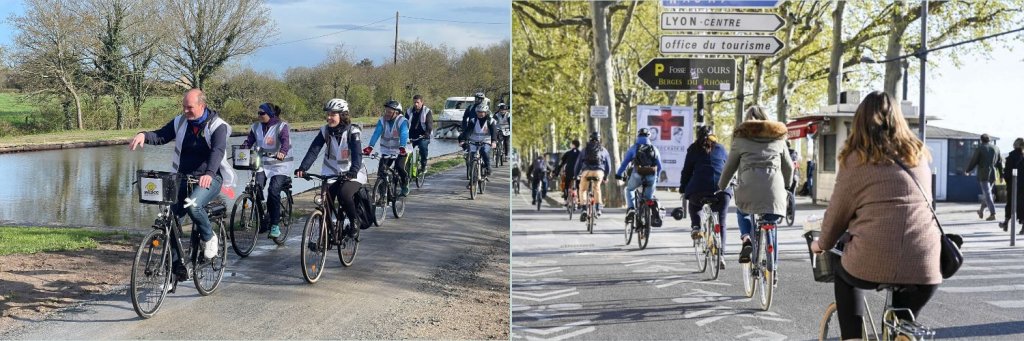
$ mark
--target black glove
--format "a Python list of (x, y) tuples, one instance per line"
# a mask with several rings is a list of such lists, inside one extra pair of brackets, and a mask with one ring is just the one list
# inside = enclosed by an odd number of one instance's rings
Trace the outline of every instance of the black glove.
[(346, 180), (355, 179), (358, 177), (359, 172), (357, 171), (349, 171), (343, 174), (343, 175)]
[(296, 176), (294, 177), (299, 177), (298, 173), (300, 172), (304, 172), (304, 170), (300, 169), (295, 169), (294, 173), (292, 173)]
[(623, 180), (623, 176), (619, 174), (616, 174), (615, 177), (616, 180)]

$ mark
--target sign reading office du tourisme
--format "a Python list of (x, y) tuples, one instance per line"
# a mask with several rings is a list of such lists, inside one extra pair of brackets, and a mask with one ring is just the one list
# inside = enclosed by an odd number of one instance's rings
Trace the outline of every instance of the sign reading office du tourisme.
[(680, 177), (686, 154), (686, 150), (693, 141), (693, 107), (666, 106), (638, 105), (637, 110), (637, 128), (647, 127), (650, 133), (649, 140), (659, 151), (663, 168), (659, 178), (658, 187), (678, 187), (680, 183)]

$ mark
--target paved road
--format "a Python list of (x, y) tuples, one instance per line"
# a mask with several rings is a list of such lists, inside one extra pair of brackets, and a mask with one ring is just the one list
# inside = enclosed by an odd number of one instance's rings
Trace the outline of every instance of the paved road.
[[(771, 311), (760, 311), (758, 303), (744, 296), (737, 258), (738, 233), (734, 214), (730, 214), (726, 256), (727, 266), (717, 281), (708, 281), (709, 274), (697, 272), (687, 220), (677, 221), (667, 218), (665, 227), (654, 229), (647, 250), (639, 250), (634, 239), (632, 245), (624, 245), (623, 230), (624, 209), (610, 209), (600, 218), (593, 234), (587, 234), (583, 223), (569, 220), (564, 210), (549, 198), (540, 212), (529, 206), (529, 192), (525, 185), (523, 193), (512, 198), (512, 338), (532, 340), (601, 339), (698, 339), (801, 340), (816, 339), (816, 327), (826, 305), (832, 301), (832, 285), (813, 282), (806, 243), (801, 235), (801, 225), (810, 214), (822, 215), (824, 209), (801, 202), (796, 225), (780, 229), (780, 282)], [(1024, 340), (1024, 261), (1024, 242), (1013, 248), (1008, 247), (1008, 236), (991, 222), (980, 222), (972, 211), (977, 205), (942, 204), (938, 209), (947, 232), (962, 233), (965, 238), (966, 264), (955, 277), (945, 282), (921, 317), (922, 322), (936, 329), (939, 338)], [(679, 207), (679, 200), (675, 193), (658, 192), (666, 207)], [(877, 315), (884, 301), (883, 295), (872, 292), (869, 297)]]
[[(509, 172), (507, 167), (495, 170), (488, 193), (470, 202), (463, 178), (464, 168), (458, 167), (428, 179), (424, 189), (413, 189), (404, 218), (387, 220), (382, 226), (363, 231), (358, 255), (352, 268), (343, 268), (335, 252), (331, 253), (323, 276), (316, 285), (304, 283), (301, 273), (298, 245), (304, 218), (292, 230), (286, 246), (280, 248), (265, 239), (249, 258), (241, 259), (230, 251), (223, 285), (212, 296), (200, 297), (190, 282), (182, 283), (177, 294), (169, 294), (157, 315), (147, 321), (137, 317), (126, 294), (112, 295), (28, 326), (0, 339), (229, 339), (345, 339), (425, 337), (430, 338), (507, 338), (508, 323), (507, 270), (499, 274), (482, 273), (494, 268), (507, 269)], [(458, 321), (472, 315), (497, 318), (487, 321)], [(461, 297), (469, 289), (490, 294)], [(495, 302), (479, 300), (490, 296), (499, 297)], [(307, 194), (297, 201), (312, 201)]]

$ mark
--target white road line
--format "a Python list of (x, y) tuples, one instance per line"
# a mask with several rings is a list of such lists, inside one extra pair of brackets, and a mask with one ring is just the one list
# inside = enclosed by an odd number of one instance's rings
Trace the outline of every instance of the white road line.
[(1024, 291), (1024, 284), (1019, 284), (1015, 285), (1005, 285), (966, 287), (944, 287), (940, 286), (939, 290), (952, 293), (968, 293), (989, 292), (1012, 291)]
[(1024, 308), (1024, 300), (1008, 300), (1004, 301), (988, 301), (987, 303), (1003, 308)]
[(986, 271), (1009, 270), (1024, 270), (1024, 265), (1008, 265), (1006, 266), (981, 266), (977, 267), (973, 266), (966, 266), (961, 268), (960, 271)]
[(960, 275), (954, 276), (946, 280), (958, 280), (981, 279), (991, 279), (1014, 278), (1024, 278), (1024, 274), (995, 274), (973, 275)]

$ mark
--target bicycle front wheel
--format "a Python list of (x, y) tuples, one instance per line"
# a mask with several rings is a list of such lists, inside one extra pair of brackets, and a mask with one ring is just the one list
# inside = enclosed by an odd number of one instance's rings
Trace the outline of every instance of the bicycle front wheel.
[(479, 166), (477, 162), (473, 162), (469, 172), (470, 173), (469, 180), (470, 199), (475, 200), (477, 189), (476, 187), (477, 183), (476, 179), (479, 175)]
[(841, 340), (840, 328), (838, 318), (836, 311), (836, 305), (834, 302), (829, 304), (825, 311), (819, 324), (819, 340), (824, 341)]
[(309, 283), (314, 283), (321, 277), (326, 258), (326, 252), (328, 245), (326, 223), (323, 212), (318, 209), (311, 214), (304, 227), (300, 254), (301, 258), (302, 272), (304, 279)]
[[(210, 259), (200, 256), (197, 262), (194, 266), (195, 272), (193, 276), (194, 284), (201, 295), (206, 296), (212, 294), (218, 288), (222, 281), (226, 265), (226, 242), (223, 237), (225, 232), (225, 228), (222, 220), (218, 219), (210, 222), (216, 225), (215, 232), (221, 236), (218, 241), (218, 250), (217, 255)], [(203, 242), (199, 244), (205, 245)]]
[(795, 201), (795, 197), (792, 192), (787, 192), (788, 200), (788, 204), (787, 206), (785, 219), (788, 226), (793, 226), (795, 219), (795, 211), (796, 207)]
[(760, 288), (760, 296), (759, 298), (762, 309), (766, 311), (770, 309), (772, 302), (774, 290), (774, 277), (775, 273), (772, 269), (772, 254), (767, 251), (770, 246), (768, 236), (770, 231), (761, 231), (759, 239), (759, 244), (757, 250), (759, 254), (757, 258), (759, 265), (758, 285)]
[(261, 221), (254, 197), (247, 193), (240, 196), (235, 202), (233, 206), (229, 222), (232, 246), (236, 254), (243, 258), (248, 256), (253, 250), (257, 242)]
[(158, 311), (167, 292), (170, 288), (171, 272), (171, 255), (166, 237), (161, 230), (154, 230), (147, 234), (138, 248), (133, 264), (130, 285), (131, 298), (134, 310), (141, 318), (150, 318)]
[(281, 196), (280, 217), (279, 225), (281, 233), (279, 237), (273, 239), (276, 244), (280, 246), (284, 245), (288, 235), (292, 221), (292, 198), (290, 192), (285, 192), (285, 196)]
[(354, 229), (353, 236), (349, 237), (347, 236), (342, 238), (340, 246), (338, 248), (338, 255), (344, 267), (349, 267), (353, 264), (358, 248), (360, 230), (358, 227), (349, 225), (349, 228)]
[(375, 225), (379, 227), (382, 222), (386, 219), (386, 212), (388, 204), (388, 190), (386, 181), (382, 178), (379, 177), (375, 182), (371, 195), (374, 206)]
[[(404, 215), (406, 200), (406, 196), (393, 196), (393, 201), (391, 202), (391, 206), (393, 215), (396, 219), (400, 218)], [(396, 182), (392, 189), (393, 193), (401, 191), (400, 185)]]

